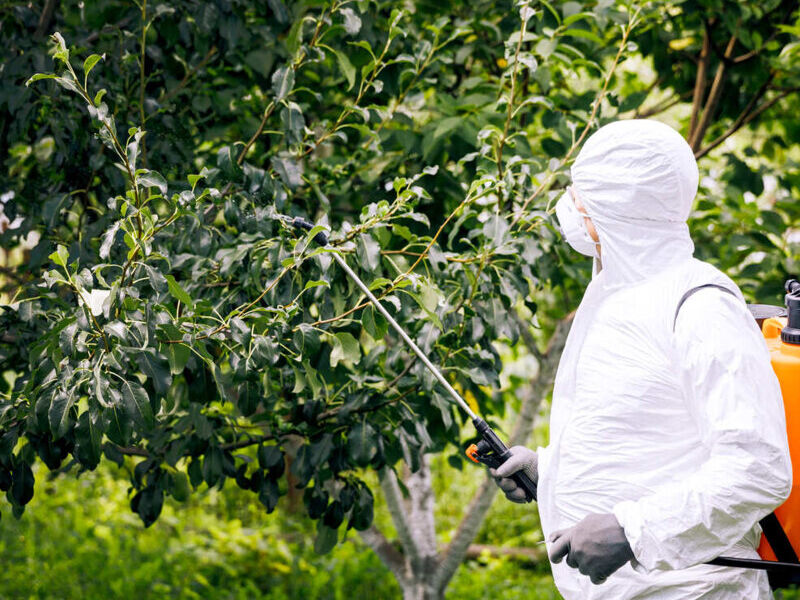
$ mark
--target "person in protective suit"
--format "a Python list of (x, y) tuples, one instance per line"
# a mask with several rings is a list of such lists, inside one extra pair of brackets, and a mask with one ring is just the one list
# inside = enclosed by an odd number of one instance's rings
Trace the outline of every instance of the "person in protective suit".
[[(509, 499), (522, 501), (523, 493), (508, 476), (523, 469), (538, 483), (538, 506), (557, 587), (566, 599), (771, 599), (766, 572), (702, 564), (720, 555), (758, 558), (759, 520), (783, 502), (791, 490), (792, 476), (781, 393), (764, 340), (737, 286), (718, 269), (693, 257), (693, 246), (686, 223), (698, 185), (698, 170), (691, 148), (674, 129), (653, 120), (626, 120), (603, 126), (587, 140), (571, 170), (572, 184), (556, 204), (556, 214), (566, 241), (580, 252), (594, 257), (593, 276), (576, 313), (556, 375), (551, 409), (549, 446), (533, 451), (521, 446), (512, 448), (513, 456), (493, 474)], [(678, 303), (688, 290), (712, 283), (691, 294), (677, 311)]]

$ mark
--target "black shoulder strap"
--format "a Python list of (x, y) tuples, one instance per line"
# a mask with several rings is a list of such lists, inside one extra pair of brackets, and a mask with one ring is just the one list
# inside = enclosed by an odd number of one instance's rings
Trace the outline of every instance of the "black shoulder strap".
[(761, 519), (759, 523), (766, 538), (778, 561), (787, 562), (798, 563), (798, 557), (780, 522), (774, 512)]
[(676, 308), (673, 321), (673, 332), (674, 332), (678, 315), (681, 308), (685, 301), (696, 292), (702, 289), (711, 287), (719, 289), (736, 297), (736, 294), (728, 288), (721, 285), (710, 283), (705, 284), (694, 287), (685, 292), (679, 301)]

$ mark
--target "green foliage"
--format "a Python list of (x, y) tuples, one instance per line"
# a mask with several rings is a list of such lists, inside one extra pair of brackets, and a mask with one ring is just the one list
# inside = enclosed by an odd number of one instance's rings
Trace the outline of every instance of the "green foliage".
[[(492, 340), (517, 341), (520, 324), (510, 313), (525, 303), (533, 314), (537, 287), (552, 269), (537, 264), (556, 242), (536, 186), (555, 182), (565, 163), (547, 162), (518, 127), (547, 118), (574, 133), (583, 118), (553, 112), (552, 82), (580, 64), (601, 70), (602, 54), (620, 24), (638, 18), (610, 5), (585, 14), (485, 3), (499, 19), (499, 28), (466, 6), (421, 6), (417, 13), (400, 12), (389, 3), (335, 1), (325, 5), (272, 3), (267, 14), (247, 10), (246, 3), (228, 3), (221, 13), (209, 3), (197, 20), (183, 3), (129, 14), (142, 27), (142, 36), (123, 40), (101, 33), (86, 53), (77, 33), (51, 36), (55, 70), (26, 78), (43, 113), (24, 112), (12, 135), (44, 125), (55, 140), (56, 154), (27, 170), (19, 162), (10, 183), (18, 193), (7, 208), (40, 234), (17, 305), (1, 317), (14, 342), (2, 354), (18, 375), (2, 402), (0, 429), (15, 440), (4, 456), (13, 481), (9, 498), (19, 514), (32, 496), (30, 466), (38, 455), (52, 470), (66, 465), (91, 470), (105, 457), (119, 463), (124, 455), (140, 457), (133, 473), (131, 507), (148, 527), (160, 516), (166, 495), (185, 496), (186, 488), (221, 487), (229, 480), (254, 493), (270, 513), (285, 490), (285, 478), (304, 488), (308, 513), (319, 520), (316, 548), (328, 552), (346, 528), (365, 529), (373, 519), (372, 494), (359, 475), (362, 469), (392, 468), (401, 459), (416, 470), (421, 454), (459, 443), (461, 419), (427, 373), (400, 348), (384, 322), (327, 254), (338, 251), (359, 271), (396, 317), (486, 414), (502, 413), (503, 404), (492, 391), (502, 364)], [(317, 248), (311, 241), (318, 230), (301, 235), (287, 227), (280, 213), (308, 216), (329, 228), (333, 249)], [(47, 197), (45, 211), (25, 200), (36, 188)], [(78, 163), (90, 172), (78, 189), (70, 175)], [(178, 144), (168, 130), (184, 131), (188, 142)], [(20, 53), (11, 76), (30, 60)], [(439, 91), (419, 111), (431, 85)], [(255, 463), (245, 448), (261, 446)], [(103, 149), (85, 134), (93, 129)], [(523, 225), (539, 235), (519, 235)], [(207, 64), (206, 82), (196, 72)], [(502, 56), (486, 47), (491, 38)]]
[[(77, 479), (70, 477), (39, 483), (40, 497), (22, 521), (6, 521), (0, 533), (0, 547), (8, 558), (0, 578), (4, 599), (56, 598), (98, 600), (111, 597), (194, 600), (202, 598), (277, 600), (304, 598), (343, 600), (355, 592), (365, 597), (386, 598), (398, 596), (397, 586), (373, 554), (354, 544), (341, 545), (330, 557), (318, 557), (306, 540), (311, 526), (307, 519), (284, 514), (265, 523), (259, 507), (249, 502), (249, 495), (234, 488), (201, 492), (184, 504), (167, 503), (157, 524), (145, 531), (128, 509), (127, 482), (109, 472), (106, 467)], [(87, 494), (97, 499), (87, 504)], [(42, 563), (51, 567), (41, 570)]]
[[(0, 531), (0, 548), (8, 558), (0, 577), (4, 598), (77, 598), (94, 599), (139, 597), (190, 600), (201, 598), (279, 600), (306, 598), (317, 600), (343, 600), (355, 594), (367, 598), (396, 598), (401, 592), (385, 566), (350, 533), (351, 544), (340, 544), (327, 556), (319, 557), (309, 540), (315, 528), (311, 520), (284, 510), (265, 520), (257, 504), (251, 503), (249, 494), (236, 488), (205, 490), (189, 497), (186, 503), (168, 499), (158, 522), (144, 532), (128, 508), (127, 487), (123, 472), (106, 466), (78, 478), (63, 475), (53, 480), (44, 477), (39, 485), (40, 496), (21, 521), (8, 520)], [(447, 597), (478, 600), (490, 592), (500, 597), (557, 598), (545, 563), (537, 568), (514, 560), (485, 555), (467, 563), (454, 580)], [(535, 512), (509, 503), (496, 504), (479, 542), (497, 545), (504, 537), (515, 546), (535, 541)], [(444, 499), (436, 518), (451, 532), (460, 517), (459, 499), (472, 492), (481, 483), (471, 472), (455, 473), (443, 460), (433, 468), (436, 495)], [(381, 526), (388, 517), (379, 506)], [(52, 566), (42, 571), (43, 562)]]
[[(31, 33), (40, 16), (25, 4), (0, 16), (12, 55), (0, 72), (0, 110), (11, 116), (0, 129), (4, 213), (22, 224), (0, 233), (3, 248), (27, 248), (9, 291), (15, 301), (0, 308), (0, 484), (18, 517), (33, 496), (37, 457), (51, 470), (92, 471), (105, 459), (121, 465), (132, 455), (130, 507), (148, 527), (162, 515), (166, 501), (235, 482), (271, 514), (290, 485), (303, 488), (303, 507), (317, 523), (315, 548), (325, 553), (349, 531), (368, 528), (374, 517), (370, 472), (405, 463), (416, 470), (422, 453), (462, 447), (461, 416), (329, 255), (336, 251), (356, 270), (423, 349), (488, 418), (503, 416), (506, 400), (496, 390), (502, 362), (494, 341), (518, 342), (521, 314), (535, 316), (545, 338), (554, 321), (575, 307), (588, 275), (588, 264), (560, 244), (549, 214), (580, 144), (593, 127), (639, 110), (650, 90), (627, 61), (643, 48), (665, 86), (683, 93), (692, 57), (671, 55), (658, 44), (667, 21), (674, 37), (700, 26), (688, 3), (642, 8), (624, 3), (418, 2), (401, 10), (389, 0), (270, 2), (261, 7), (242, 0), (133, 6), (120, 0), (104, 0), (57, 11), (50, 45)], [(787, 191), (798, 188), (796, 156), (774, 139), (794, 131), (788, 122), (779, 122), (757, 158), (732, 152), (721, 167), (720, 186), (706, 185), (695, 224), (700, 256), (716, 260), (765, 301), (798, 259), (788, 233), (798, 217)], [(794, 77), (782, 54), (793, 55), (796, 34), (787, 23), (771, 41), (759, 34), (780, 77)], [(308, 218), (330, 234), (331, 248), (318, 248), (312, 240), (320, 230), (293, 232), (284, 216)], [(778, 162), (782, 196), (749, 204), (750, 194), (762, 195), (764, 175)], [(739, 17), (758, 21), (747, 43), (760, 48), (755, 32), (777, 25), (749, 2)], [(716, 128), (723, 130), (736, 117), (727, 96)]]

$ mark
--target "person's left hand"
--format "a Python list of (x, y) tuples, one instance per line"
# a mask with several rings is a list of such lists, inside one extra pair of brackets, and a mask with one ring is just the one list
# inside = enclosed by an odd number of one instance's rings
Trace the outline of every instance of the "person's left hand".
[(613, 514), (591, 514), (573, 527), (555, 532), (548, 538), (552, 545), (550, 549), (550, 558), (553, 563), (559, 563), (564, 556), (569, 567), (576, 568), (583, 574), (589, 576), (592, 584), (601, 584), (614, 572), (634, 557), (632, 550), (621, 526)]

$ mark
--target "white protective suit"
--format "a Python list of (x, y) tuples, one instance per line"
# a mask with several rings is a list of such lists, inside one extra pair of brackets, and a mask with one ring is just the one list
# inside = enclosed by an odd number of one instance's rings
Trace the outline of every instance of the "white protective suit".
[[(557, 372), (552, 401), (549, 447), (539, 449), (539, 509), (544, 535), (572, 526), (591, 513), (614, 513), (621, 525), (636, 557), (598, 586), (563, 561), (552, 566), (556, 585), (567, 600), (681, 599), (757, 599), (772, 598), (765, 572), (701, 565), (719, 555), (758, 558), (756, 549), (761, 534), (757, 522), (787, 498), (791, 485), (791, 470), (781, 393), (763, 338), (736, 285), (715, 267), (693, 258), (693, 246), (686, 222), (698, 186), (698, 171), (692, 152), (679, 133), (656, 121), (630, 120), (607, 124), (588, 139), (572, 167), (573, 186), (599, 234), (603, 268), (592, 279), (578, 308)], [(727, 286), (736, 296), (708, 287), (686, 299), (672, 331), (676, 308), (685, 291), (707, 282)]]

